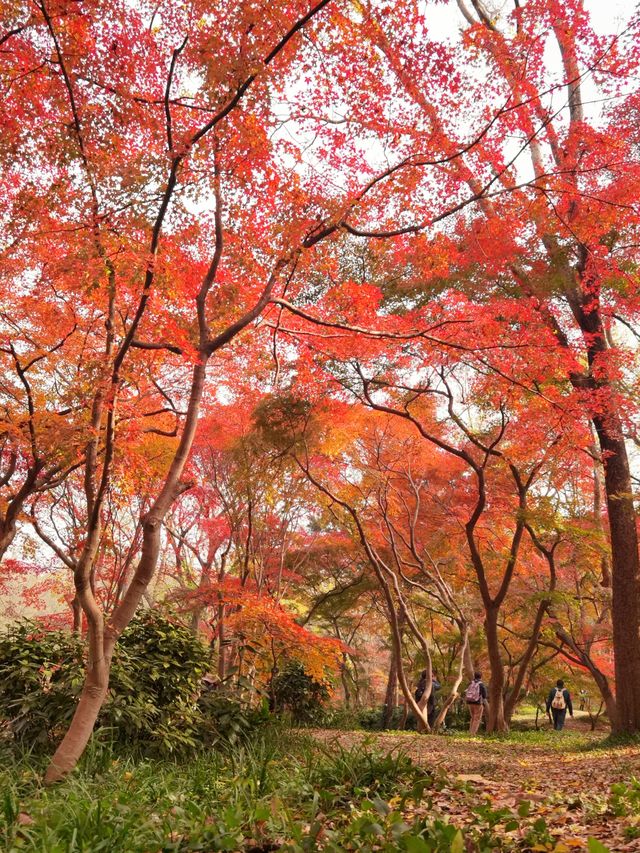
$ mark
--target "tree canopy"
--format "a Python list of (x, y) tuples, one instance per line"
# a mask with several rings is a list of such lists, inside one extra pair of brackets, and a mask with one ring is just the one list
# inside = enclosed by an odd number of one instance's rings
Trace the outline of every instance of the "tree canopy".
[[(0, 584), (14, 590), (16, 578), (31, 578), (11, 615), (33, 602), (52, 625), (68, 624), (87, 641), (86, 679), (74, 716), (48, 770), (49, 782), (68, 774), (83, 752), (107, 695), (114, 649), (139, 607), (168, 606), (211, 644), (217, 678), (268, 692), (298, 665), (317, 683), (333, 682), (347, 704), (383, 695), (394, 705), (398, 689), (424, 729), (438, 728), (476, 665), (489, 671), (490, 730), (506, 730), (518, 703), (555, 661), (594, 680), (615, 731), (640, 731), (640, 575), (637, 512), (640, 170), (639, 26), (637, 10), (605, 27), (587, 0), (415, 2), (406, 0), (288, 0), (202, 3), (17, 0), (6, 5), (0, 38), (1, 121), (0, 354)], [(428, 691), (415, 699), (415, 675), (424, 669), (446, 676), (447, 697), (437, 720), (427, 718)]]

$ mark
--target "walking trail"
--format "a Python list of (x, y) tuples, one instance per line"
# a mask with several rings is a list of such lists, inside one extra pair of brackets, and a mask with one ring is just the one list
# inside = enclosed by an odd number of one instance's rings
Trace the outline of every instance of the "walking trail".
[[(436, 773), (443, 785), (433, 795), (430, 805), (419, 803), (408, 809), (407, 817), (426, 813), (427, 809), (462, 828), (488, 820), (496, 822), (496, 834), (522, 838), (535, 821), (543, 819), (554, 841), (531, 849), (563, 851), (586, 849), (588, 837), (595, 837), (613, 851), (640, 851), (640, 745), (602, 748), (603, 734), (588, 732), (580, 721), (574, 721), (563, 733), (540, 735), (533, 733), (505, 738), (419, 735), (415, 733), (314, 732), (317, 739), (328, 744), (335, 743), (347, 748), (365, 742), (384, 751), (400, 750), (421, 766)], [(510, 818), (494, 814), (502, 809), (517, 815), (518, 829), (503, 830)], [(611, 785), (625, 783), (622, 795), (611, 794)]]

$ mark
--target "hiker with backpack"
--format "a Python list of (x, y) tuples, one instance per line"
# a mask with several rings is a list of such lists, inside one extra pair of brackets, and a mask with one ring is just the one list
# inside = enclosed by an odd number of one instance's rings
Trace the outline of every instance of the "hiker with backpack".
[(487, 690), (482, 680), (481, 672), (475, 671), (473, 680), (466, 689), (464, 697), (468, 707), (471, 716), (469, 730), (470, 734), (476, 734), (479, 728), (483, 713), (484, 708), (487, 703)]
[(567, 712), (567, 709), (573, 718), (573, 710), (571, 698), (569, 691), (564, 686), (564, 681), (559, 679), (555, 687), (551, 689), (546, 701), (546, 711), (553, 723), (554, 730), (559, 731), (563, 729)]
[(426, 688), (427, 671), (425, 668), (420, 674), (419, 680), (414, 693), (414, 697), (416, 702), (420, 702)]

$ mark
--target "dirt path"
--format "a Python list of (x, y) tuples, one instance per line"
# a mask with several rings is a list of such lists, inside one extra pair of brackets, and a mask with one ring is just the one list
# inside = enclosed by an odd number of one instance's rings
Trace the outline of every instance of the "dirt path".
[[(519, 828), (510, 832), (516, 840), (523, 837), (536, 820), (544, 819), (549, 836), (547, 842), (531, 849), (564, 851), (586, 849), (588, 836), (593, 836), (608, 846), (611, 851), (640, 851), (640, 788), (625, 797), (621, 806), (626, 813), (618, 817), (612, 813), (611, 784), (619, 782), (629, 783), (632, 778), (640, 779), (640, 746), (588, 749), (602, 741), (602, 736), (584, 732), (578, 726), (558, 736), (550, 734), (539, 742), (527, 742), (527, 738), (508, 740), (451, 736), (422, 736), (414, 733), (314, 732), (317, 739), (327, 743), (336, 742), (347, 748), (365, 740), (383, 751), (400, 749), (422, 767), (435, 771), (446, 779), (442, 788), (433, 797), (432, 810), (459, 825), (479, 825), (479, 811), (485, 813), (485, 819), (499, 821), (495, 813), (505, 808), (518, 817)], [(530, 810), (522, 819), (517, 810)]]

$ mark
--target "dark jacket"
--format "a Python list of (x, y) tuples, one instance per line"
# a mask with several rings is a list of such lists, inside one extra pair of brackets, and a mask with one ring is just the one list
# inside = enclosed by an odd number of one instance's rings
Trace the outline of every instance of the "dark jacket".
[[(441, 684), (434, 676), (432, 679), (432, 687), (431, 692), (427, 701), (427, 707), (431, 708), (435, 707), (435, 692), (441, 690)], [(413, 696), (418, 703), (426, 690), (426, 678), (421, 677)]]
[(432, 679), (432, 687), (431, 692), (427, 701), (427, 709), (435, 709), (435, 693), (441, 689), (441, 684), (434, 676)]
[[(564, 697), (566, 708), (569, 712), (572, 717), (573, 715), (573, 710), (571, 698), (570, 694), (568, 689), (564, 688), (562, 692)], [(551, 710), (557, 710), (552, 708), (552, 703), (555, 697), (558, 688), (554, 687), (550, 691), (546, 703), (546, 709), (547, 713)]]

